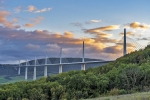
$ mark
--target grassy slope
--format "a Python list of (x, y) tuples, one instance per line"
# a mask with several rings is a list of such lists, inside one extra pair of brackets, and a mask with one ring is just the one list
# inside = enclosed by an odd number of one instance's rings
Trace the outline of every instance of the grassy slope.
[(0, 84), (13, 83), (14, 82), (23, 81), (24, 80), (24, 76), (17, 76), (9, 77), (10, 79), (9, 80), (5, 78), (7, 76), (0, 76)]
[[(123, 95), (112, 96), (102, 97), (89, 99), (83, 99), (86, 100), (150, 100), (150, 92), (142, 92), (140, 93), (129, 94)], [(81, 98), (81, 100), (82, 100), (82, 99)]]

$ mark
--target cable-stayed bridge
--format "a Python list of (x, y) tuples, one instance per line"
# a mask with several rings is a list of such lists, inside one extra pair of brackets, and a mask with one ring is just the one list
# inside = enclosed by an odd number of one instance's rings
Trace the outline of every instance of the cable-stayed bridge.
[[(70, 58), (68, 58), (62, 57), (62, 49), (61, 47), (59, 57), (55, 58), (49, 58), (47, 55), (46, 57), (42, 59), (37, 59), (35, 56), (35, 59), (30, 61), (26, 60), (26, 62), (20, 63), (19, 62), (19, 66), (16, 66), (18, 71), (18, 75), (22, 74), (21, 73), (21, 69), (25, 68), (24, 69), (24, 73), (26, 81), (28, 78), (28, 69), (31, 68), (33, 69), (33, 74), (32, 72), (33, 78), (33, 80), (36, 80), (37, 76), (37, 68), (39, 68), (44, 71), (43, 73), (45, 77), (49, 74), (49, 70), (47, 69), (51, 68), (49, 67), (54, 68), (58, 70), (54, 72), (57, 73), (61, 73), (65, 71), (66, 70), (64, 70), (66, 66), (70, 66), (77, 67), (78, 65), (78, 70), (81, 69), (81, 70), (85, 70), (90, 67), (95, 66), (100, 66), (105, 64), (111, 62), (117, 58), (121, 56), (116, 54), (115, 54), (111, 57), (114, 59), (108, 60), (97, 59), (85, 58), (85, 53), (84, 40), (83, 42), (82, 49), (80, 49), (78, 54), (80, 55), (80, 57)], [(122, 55), (126, 55), (130, 49), (131, 52), (132, 51), (142, 49), (145, 47), (141, 45), (132, 39), (126, 36), (126, 29), (124, 29), (124, 35), (122, 39), (115, 44), (122, 46)], [(103, 59), (108, 58), (106, 54), (106, 57), (103, 57)], [(110, 48), (107, 52), (111, 51), (111, 49)]]

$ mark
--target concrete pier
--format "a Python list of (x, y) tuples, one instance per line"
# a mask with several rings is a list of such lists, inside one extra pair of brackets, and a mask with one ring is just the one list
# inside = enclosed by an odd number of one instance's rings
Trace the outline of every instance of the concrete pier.
[(82, 64), (81, 66), (81, 70), (85, 70), (85, 64)]
[(27, 75), (28, 69), (27, 65), (25, 68), (25, 80), (27, 80), (27, 76), (29, 75)]
[[(85, 62), (84, 57), (84, 42), (83, 40), (82, 52), (82, 62), (84, 62)], [(85, 70), (85, 63), (83, 63), (81, 66), (81, 70)]]
[(18, 68), (18, 75), (20, 75), (20, 65)]
[(47, 66), (44, 66), (44, 77), (47, 77)]
[(59, 73), (62, 73), (62, 65), (59, 65)]
[(61, 66), (62, 60), (62, 48), (60, 48), (60, 62), (59, 69), (59, 73), (62, 73), (62, 64)]
[(36, 66), (34, 66), (33, 78), (33, 80), (36, 80)]

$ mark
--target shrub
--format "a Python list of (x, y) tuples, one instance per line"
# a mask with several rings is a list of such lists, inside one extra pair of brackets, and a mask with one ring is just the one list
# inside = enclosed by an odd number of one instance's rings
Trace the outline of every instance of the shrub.
[(110, 90), (109, 95), (119, 95), (119, 90), (117, 88), (113, 88), (115, 89)]

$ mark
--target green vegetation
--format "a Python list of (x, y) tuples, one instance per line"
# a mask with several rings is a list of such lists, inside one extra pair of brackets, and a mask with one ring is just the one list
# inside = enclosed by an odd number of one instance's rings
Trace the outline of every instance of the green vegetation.
[(24, 76), (12, 76), (2, 75), (4, 76), (0, 76), (0, 84), (13, 83), (13, 82), (22, 81), (24, 80)]
[[(120, 58), (115, 61), (100, 67), (92, 68), (87, 69), (89, 70), (83, 71), (70, 71), (65, 73), (54, 75), (52, 75), (46, 78), (42, 78), (38, 80), (29, 82), (17, 82), (13, 84), (9, 84), (1, 85), (0, 88), (0, 100), (14, 100), (12, 99), (19, 100), (76, 100), (81, 99), (92, 98), (111, 95), (119, 95), (133, 93), (138, 92), (149, 91), (150, 89), (150, 46), (148, 46), (143, 50), (135, 51), (135, 52), (128, 54), (123, 57)], [(106, 98), (106, 100), (110, 100), (108, 99)]]

